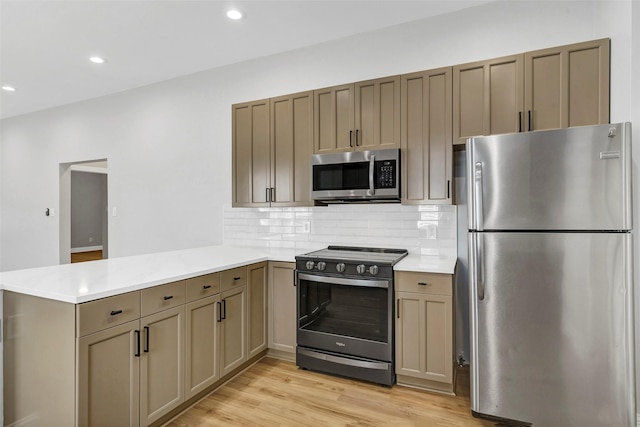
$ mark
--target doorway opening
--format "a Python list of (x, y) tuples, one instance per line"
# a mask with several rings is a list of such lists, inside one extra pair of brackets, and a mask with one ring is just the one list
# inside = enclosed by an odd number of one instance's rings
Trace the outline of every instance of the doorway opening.
[(89, 261), (108, 258), (108, 171), (106, 159), (92, 160), (60, 164), (60, 264), (75, 262)]

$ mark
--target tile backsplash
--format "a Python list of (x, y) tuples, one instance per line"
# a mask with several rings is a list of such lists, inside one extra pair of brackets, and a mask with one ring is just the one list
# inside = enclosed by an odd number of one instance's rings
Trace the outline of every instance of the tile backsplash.
[(457, 230), (456, 207), (449, 205), (423, 205), (413, 206), (397, 204), (351, 204), (313, 207), (267, 208), (232, 208), (228, 205), (224, 207), (224, 244), (289, 249), (311, 250), (331, 245), (345, 245), (379, 247), (406, 248), (412, 253), (427, 255), (456, 252)]

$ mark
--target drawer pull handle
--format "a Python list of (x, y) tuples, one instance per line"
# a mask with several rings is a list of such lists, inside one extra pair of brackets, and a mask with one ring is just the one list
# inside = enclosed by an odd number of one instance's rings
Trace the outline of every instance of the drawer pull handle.
[(110, 315), (113, 316), (123, 313), (123, 310), (114, 310), (110, 312)]
[(203, 289), (207, 289), (211, 288), (211, 285), (205, 285), (204, 284)]
[(164, 296), (164, 299), (165, 301), (173, 299), (173, 296), (171, 295), (167, 296)]
[(430, 284), (429, 283), (423, 282), (418, 282), (418, 285), (422, 286), (426, 286)]
[(241, 277), (234, 277), (233, 280), (236, 281), (241, 279)]

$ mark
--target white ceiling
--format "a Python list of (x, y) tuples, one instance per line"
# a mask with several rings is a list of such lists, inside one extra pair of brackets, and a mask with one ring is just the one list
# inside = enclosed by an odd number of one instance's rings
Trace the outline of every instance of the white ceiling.
[[(0, 0), (0, 84), (16, 87), (16, 92), (0, 91), (0, 118), (6, 118), (113, 93), (216, 67), (312, 45), (368, 31), (451, 12), (488, 2), (484, 0), (400, 0), (384, 1), (292, 0), (286, 1), (158, 0)], [(236, 23), (227, 19), (224, 12), (233, 5), (246, 12), (246, 18)], [(98, 65), (88, 62), (88, 56), (99, 55), (107, 58), (108, 64)]]

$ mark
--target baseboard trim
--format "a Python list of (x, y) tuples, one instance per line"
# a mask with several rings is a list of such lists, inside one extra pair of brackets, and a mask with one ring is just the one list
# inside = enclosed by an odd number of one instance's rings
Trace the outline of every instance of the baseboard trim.
[(81, 247), (71, 248), (71, 253), (77, 253), (95, 251), (99, 250), (103, 250), (103, 246), (101, 245), (99, 246), (93, 246)]

